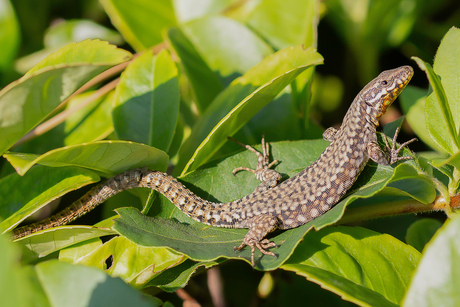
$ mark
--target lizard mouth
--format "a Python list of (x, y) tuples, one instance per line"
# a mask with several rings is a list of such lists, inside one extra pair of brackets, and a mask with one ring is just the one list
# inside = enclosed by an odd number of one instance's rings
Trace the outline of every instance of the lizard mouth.
[(410, 81), (413, 75), (413, 71), (412, 67), (408, 66), (403, 66), (405, 67), (401, 67), (406, 70), (401, 73), (407, 75), (399, 79), (394, 89), (390, 90), (387, 94), (380, 106), (380, 110), (382, 115), (386, 112), (387, 108), (392, 104), (407, 85)]

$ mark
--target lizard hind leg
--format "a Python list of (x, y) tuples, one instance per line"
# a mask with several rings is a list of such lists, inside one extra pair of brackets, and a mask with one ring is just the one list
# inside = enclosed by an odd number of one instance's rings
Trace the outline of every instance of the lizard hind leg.
[(273, 252), (266, 250), (269, 248), (278, 246), (275, 243), (263, 238), (269, 233), (280, 227), (280, 222), (277, 218), (271, 215), (257, 215), (250, 220), (248, 224), (249, 230), (246, 234), (244, 238), (242, 243), (238, 247), (234, 247), (234, 251), (241, 250), (245, 246), (249, 246), (251, 249), (251, 263), (254, 268), (255, 263), (254, 258), (255, 248), (256, 248), (265, 255), (276, 256)]

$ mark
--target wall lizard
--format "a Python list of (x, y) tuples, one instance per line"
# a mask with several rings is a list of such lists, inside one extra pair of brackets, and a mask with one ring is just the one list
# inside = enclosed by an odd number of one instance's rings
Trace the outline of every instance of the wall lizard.
[(314, 163), (303, 170), (297, 175), (278, 184), (282, 174), (270, 169), (277, 161), (269, 162), (268, 146), (262, 137), (262, 154), (248, 145), (239, 144), (256, 153), (258, 157), (257, 170), (242, 167), (235, 169), (233, 173), (244, 170), (253, 172), (261, 182), (254, 192), (240, 199), (227, 203), (214, 203), (201, 199), (174, 178), (162, 172), (152, 171), (145, 168), (126, 171), (98, 185), (66, 209), (45, 220), (14, 230), (14, 240), (38, 231), (66, 224), (88, 212), (108, 198), (123, 190), (139, 187), (144, 187), (156, 190), (165, 196), (184, 213), (195, 220), (212, 226), (232, 228), (250, 228), (241, 244), (234, 250), (239, 250), (248, 245), (251, 249), (251, 262), (254, 267), (254, 253), (256, 248), (266, 255), (276, 256), (268, 249), (277, 245), (263, 237), (276, 229), (288, 229), (300, 226), (320, 216), (333, 207), (353, 184), (369, 159), (381, 164), (388, 165), (412, 157), (399, 157), (399, 150), (416, 139), (409, 140), (396, 149), (396, 140), (399, 130), (396, 131), (391, 148), (384, 136), (386, 146), (385, 150), (380, 149), (377, 141), (376, 128), (379, 124), (379, 119), (408, 83), (413, 75), (413, 69), (409, 66), (403, 66), (395, 69), (384, 71), (361, 90), (352, 103), (339, 129), (328, 128), (322, 136), (331, 143)]

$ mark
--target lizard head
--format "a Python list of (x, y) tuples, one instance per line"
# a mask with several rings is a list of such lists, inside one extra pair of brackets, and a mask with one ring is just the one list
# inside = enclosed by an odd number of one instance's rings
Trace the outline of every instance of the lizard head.
[(384, 71), (364, 87), (360, 94), (361, 97), (368, 107), (366, 111), (373, 123), (378, 127), (378, 121), (383, 114), (385, 114), (387, 107), (390, 106), (402, 91), (412, 78), (414, 72), (411, 66), (403, 66), (401, 67)]

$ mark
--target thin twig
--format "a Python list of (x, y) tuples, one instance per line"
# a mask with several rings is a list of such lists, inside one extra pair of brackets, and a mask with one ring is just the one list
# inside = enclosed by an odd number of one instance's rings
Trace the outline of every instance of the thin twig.
[(191, 296), (183, 289), (179, 289), (175, 291), (179, 298), (180, 298), (184, 301), (183, 306), (186, 307), (201, 307), (201, 305)]
[(224, 307), (226, 306), (223, 292), (223, 283), (219, 268), (220, 267), (213, 267), (207, 271), (207, 277), (208, 277), (207, 281), (208, 287), (212, 300), (213, 303), (215, 307)]

